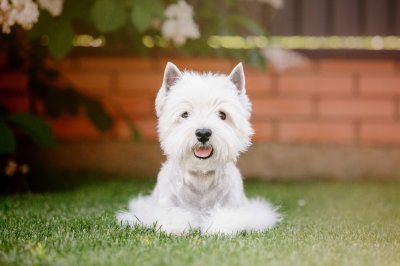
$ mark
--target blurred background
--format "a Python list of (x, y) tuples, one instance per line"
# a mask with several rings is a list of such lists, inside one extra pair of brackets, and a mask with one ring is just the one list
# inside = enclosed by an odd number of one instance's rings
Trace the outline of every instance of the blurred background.
[(239, 166), (245, 177), (269, 180), (318, 179), (400, 179), (400, 0), (245, 0), (197, 1), (81, 0), (26, 0), (14, 1), (4, 0), (0, 6), (0, 48), (0, 161), (2, 192), (23, 190), (52, 179), (52, 183), (65, 182), (77, 173), (85, 173), (112, 178), (155, 178), (164, 158), (158, 144), (154, 100), (161, 83), (166, 61), (172, 61), (181, 69), (229, 73), (239, 60), (245, 63), (247, 91), (254, 107), (252, 121), (255, 132), (251, 149), (240, 157)]

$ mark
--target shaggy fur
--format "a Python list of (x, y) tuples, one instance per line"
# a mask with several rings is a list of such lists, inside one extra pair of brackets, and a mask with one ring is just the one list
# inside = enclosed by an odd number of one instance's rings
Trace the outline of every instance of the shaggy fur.
[[(158, 175), (156, 186), (150, 196), (140, 196), (131, 200), (129, 204), (129, 211), (117, 214), (117, 219), (121, 224), (130, 225), (157, 226), (166, 233), (183, 234), (192, 229), (198, 229), (205, 234), (234, 234), (241, 232), (262, 231), (272, 227), (281, 218), (274, 208), (263, 199), (247, 199), (244, 193), (241, 174), (235, 164), (240, 153), (246, 151), (251, 143), (250, 139), (253, 133), (249, 120), (251, 113), (251, 104), (246, 94), (244, 74), (242, 64), (237, 65), (229, 76), (208, 73), (182, 72), (172, 63), (168, 63), (165, 70), (164, 80), (156, 99), (156, 110), (158, 118), (158, 130), (161, 146), (167, 158)], [(209, 130), (211, 135), (202, 140), (198, 134), (198, 130)]]

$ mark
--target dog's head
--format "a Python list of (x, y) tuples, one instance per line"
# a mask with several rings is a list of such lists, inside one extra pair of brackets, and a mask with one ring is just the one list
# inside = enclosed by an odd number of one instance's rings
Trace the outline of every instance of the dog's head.
[(238, 64), (233, 70), (229, 76), (209, 73), (203, 74), (192, 72), (181, 72), (173, 63), (168, 63), (165, 69), (163, 84), (157, 95), (156, 102), (156, 111), (158, 118), (158, 130), (161, 146), (165, 154), (170, 158), (198, 165), (207, 164), (224, 163), (236, 160), (240, 152), (245, 151), (251, 143), (250, 139), (253, 133), (249, 120), (251, 113), (251, 104), (246, 94), (244, 73), (242, 63)]

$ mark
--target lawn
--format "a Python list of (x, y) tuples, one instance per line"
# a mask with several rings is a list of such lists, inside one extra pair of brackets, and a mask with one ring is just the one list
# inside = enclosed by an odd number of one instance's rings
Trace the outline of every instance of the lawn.
[(135, 194), (148, 192), (155, 183), (151, 181), (122, 181), (118, 182), (101, 182), (95, 185), (85, 185), (68, 191), (0, 197), (0, 265), (209, 265), (400, 265), (400, 183), (392, 182), (294, 182), (284, 183), (276, 182), (268, 183), (249, 181), (245, 183), (248, 196), (262, 196), (281, 206), (280, 210), (284, 215), (284, 221), (272, 230), (263, 233), (240, 235), (234, 237), (218, 236), (203, 236), (196, 233), (181, 237), (171, 236), (158, 233), (153, 230), (122, 228), (116, 224), (114, 217), (116, 211), (126, 208), (128, 199)]

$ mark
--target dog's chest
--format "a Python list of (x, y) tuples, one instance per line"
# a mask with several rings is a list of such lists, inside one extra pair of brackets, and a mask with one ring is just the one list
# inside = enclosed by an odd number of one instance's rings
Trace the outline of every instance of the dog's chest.
[(225, 205), (226, 200), (228, 193), (228, 186), (224, 183), (226, 183), (225, 179), (221, 177), (217, 177), (215, 172), (211, 173), (199, 174), (189, 172), (183, 177), (183, 183), (179, 190), (177, 195), (179, 203), (178, 204), (183, 206), (187, 208), (192, 208), (200, 210), (206, 210), (217, 206), (221, 206)]

